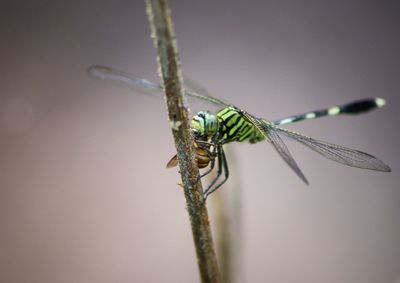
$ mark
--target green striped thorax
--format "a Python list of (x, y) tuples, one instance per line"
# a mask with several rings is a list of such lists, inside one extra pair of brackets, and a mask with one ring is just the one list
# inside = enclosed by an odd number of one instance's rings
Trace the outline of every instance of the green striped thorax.
[(199, 111), (192, 119), (192, 130), (196, 140), (208, 141), (209, 139), (213, 140), (218, 135), (216, 142), (220, 144), (223, 144), (235, 141), (239, 142), (248, 141), (251, 143), (256, 143), (265, 139), (265, 137), (256, 127), (246, 120), (241, 110), (233, 106), (229, 106), (220, 110), (216, 115), (206, 111)]

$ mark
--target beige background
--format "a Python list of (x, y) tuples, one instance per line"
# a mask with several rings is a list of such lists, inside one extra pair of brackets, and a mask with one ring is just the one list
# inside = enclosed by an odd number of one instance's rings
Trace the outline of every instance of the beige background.
[[(3, 1), (0, 7), (0, 282), (199, 282), (195, 256), (182, 192), (176, 184), (179, 180), (178, 170), (165, 170), (165, 163), (175, 153), (164, 105), (158, 101), (88, 79), (84, 71), (91, 63), (106, 64), (153, 80), (157, 79), (155, 57), (142, 1)], [(259, 116), (272, 119), (366, 97), (383, 96), (389, 101), (386, 108), (363, 116), (316, 120), (288, 127), (315, 137), (363, 150), (378, 156), (392, 167), (393, 172), (388, 174), (348, 168), (326, 160), (300, 145), (287, 143), (311, 183), (307, 188), (281, 160), (268, 144), (230, 146), (238, 162), (238, 169), (231, 174), (240, 176), (242, 188), (242, 282), (285, 282), (389, 283), (400, 282), (400, 229), (399, 92), (400, 41), (398, 32), (400, 7), (396, 1), (294, 1), (228, 1), (171, 1), (184, 72), (220, 96)]]

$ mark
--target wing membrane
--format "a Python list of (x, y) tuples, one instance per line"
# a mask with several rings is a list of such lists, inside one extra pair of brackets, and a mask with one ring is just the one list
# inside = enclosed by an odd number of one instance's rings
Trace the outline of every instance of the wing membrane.
[(88, 73), (90, 77), (95, 79), (117, 83), (134, 91), (139, 92), (146, 93), (150, 91), (153, 92), (158, 92), (162, 91), (162, 87), (160, 84), (154, 83), (145, 79), (137, 78), (133, 77), (126, 73), (106, 66), (97, 65), (93, 65), (88, 68)]
[[(122, 71), (117, 70), (106, 66), (97, 65), (93, 65), (88, 68), (88, 73), (90, 77), (96, 79), (104, 81), (108, 81), (116, 83), (120, 85), (128, 88), (135, 92), (142, 93), (148, 93), (153, 94), (162, 92), (163, 88), (160, 84), (155, 83), (145, 79), (132, 77), (132, 76)], [(225, 102), (220, 99), (193, 91), (190, 90), (190, 86), (186, 92), (186, 94), (190, 97), (204, 101), (224, 107), (229, 106), (229, 104)]]
[(248, 121), (254, 125), (271, 143), (275, 149), (282, 158), (288, 165), (300, 178), (302, 180), (307, 184), (309, 184), (308, 181), (303, 173), (292, 156), (290, 152), (285, 144), (279, 134), (272, 125), (272, 124), (267, 121), (258, 119), (251, 115), (243, 111), (242, 114), (246, 117)]
[(275, 126), (272, 127), (277, 131), (282, 134), (303, 144), (314, 151), (329, 159), (339, 163), (353, 167), (359, 168), (380, 171), (389, 172), (391, 171), (390, 167), (377, 158), (367, 153), (361, 151), (348, 148), (338, 145), (319, 140), (314, 139), (310, 137)]
[(271, 142), (271, 143), (279, 154), (294, 172), (307, 184), (309, 184), (308, 181), (303, 173), (292, 156), (290, 152), (285, 144), (279, 135), (278, 132), (269, 130), (268, 133), (268, 137)]

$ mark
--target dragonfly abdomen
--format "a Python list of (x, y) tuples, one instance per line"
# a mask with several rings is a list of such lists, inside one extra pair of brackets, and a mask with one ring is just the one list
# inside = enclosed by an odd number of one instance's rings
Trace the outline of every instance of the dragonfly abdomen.
[(265, 137), (256, 127), (246, 120), (240, 110), (232, 106), (231, 107), (227, 107), (221, 110), (217, 113), (217, 117), (221, 126), (222, 124), (220, 136), (221, 135), (220, 142), (223, 144), (236, 141), (237, 142), (249, 141), (251, 143), (255, 143), (261, 141), (265, 139)]
[(281, 125), (288, 124), (309, 119), (313, 119), (321, 117), (330, 116), (335, 116), (339, 115), (344, 114), (354, 115), (366, 112), (384, 106), (387, 102), (382, 98), (377, 97), (375, 98), (371, 98), (359, 100), (342, 105), (335, 106), (320, 110), (312, 111), (301, 114), (295, 115), (278, 120), (272, 122), (276, 125)]

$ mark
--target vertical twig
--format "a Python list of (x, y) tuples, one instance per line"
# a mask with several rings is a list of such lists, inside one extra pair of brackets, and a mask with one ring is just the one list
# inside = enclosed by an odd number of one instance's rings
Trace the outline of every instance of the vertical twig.
[(219, 272), (210, 229), (207, 209), (202, 203), (203, 199), (202, 195), (203, 191), (199, 179), (199, 171), (194, 156), (193, 139), (190, 132), (190, 128), (188, 110), (183, 96), (184, 92), (176, 42), (169, 8), (166, 0), (146, 0), (147, 11), (151, 29), (152, 36), (158, 53), (158, 58), (159, 74), (163, 82), (165, 92), (169, 118), (176, 146), (183, 186), (195, 245), (202, 282), (219, 282)]

